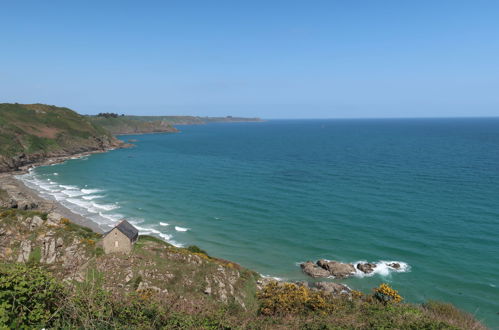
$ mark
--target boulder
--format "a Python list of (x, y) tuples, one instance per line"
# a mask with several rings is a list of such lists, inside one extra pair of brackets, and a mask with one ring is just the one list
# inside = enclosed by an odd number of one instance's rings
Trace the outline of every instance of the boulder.
[(376, 264), (372, 263), (361, 263), (357, 264), (357, 269), (363, 272), (364, 273), (369, 274), (373, 272), (376, 267)]
[(51, 264), (55, 262), (57, 257), (56, 252), (56, 239), (50, 236), (46, 236), (43, 240), (42, 255), (41, 259), (41, 263)]
[(317, 260), (317, 265), (322, 268), (326, 270), (333, 276), (336, 278), (345, 278), (350, 276), (354, 274), (355, 272), (355, 267), (351, 264), (338, 262), (336, 261), (329, 261), (322, 259), (318, 261)]
[(400, 269), (401, 267), (402, 266), (398, 263), (391, 263), (387, 265), (390, 267), (396, 269)]
[(31, 251), (31, 242), (28, 240), (24, 241), (22, 241), (20, 245), (20, 253), (18, 257), (17, 262), (21, 262), (23, 263), (28, 262)]
[(321, 290), (327, 293), (334, 294), (332, 295), (348, 294), (352, 291), (348, 287), (348, 286), (338, 283), (332, 282), (317, 282), (313, 285), (318, 289)]
[(310, 261), (301, 264), (302, 271), (306, 274), (312, 277), (327, 277), (331, 275), (327, 270), (322, 268)]
[(32, 230), (38, 227), (43, 224), (43, 220), (38, 216), (34, 216), (31, 221), (30, 224), (30, 229)]
[(47, 225), (52, 226), (58, 226), (60, 225), (60, 221), (62, 217), (59, 213), (53, 212), (52, 212), (48, 214), (47, 221)]

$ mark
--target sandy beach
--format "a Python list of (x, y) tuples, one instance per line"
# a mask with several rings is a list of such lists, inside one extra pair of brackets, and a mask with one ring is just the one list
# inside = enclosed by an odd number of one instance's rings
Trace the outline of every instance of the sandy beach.
[(73, 223), (90, 228), (97, 233), (103, 233), (103, 230), (98, 225), (98, 224), (80, 215), (73, 212), (56, 201), (47, 199), (40, 196), (38, 192), (28, 187), (21, 181), (15, 178), (13, 174), (9, 173), (0, 174), (0, 188), (6, 191), (11, 199), (21, 202), (25, 201), (30, 203), (34, 203), (38, 206), (32, 210), (50, 213), (54, 212), (59, 214), (63, 217), (70, 219)]

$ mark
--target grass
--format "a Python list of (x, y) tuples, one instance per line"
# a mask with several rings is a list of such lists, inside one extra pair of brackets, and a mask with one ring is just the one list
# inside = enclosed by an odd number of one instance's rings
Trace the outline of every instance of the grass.
[(133, 116), (121, 116), (114, 118), (108, 118), (96, 116), (89, 116), (88, 119), (93, 123), (104, 128), (113, 134), (128, 134), (141, 133), (164, 132), (177, 132), (177, 129), (174, 128), (171, 123), (159, 120), (147, 121), (138, 120)]
[(11, 156), (22, 153), (30, 154), (43, 152), (47, 153), (52, 151), (65, 150), (91, 145), (97, 147), (97, 143), (93, 139), (93, 137), (111, 137), (110, 133), (103, 128), (95, 124), (86, 117), (82, 116), (67, 108), (53, 106), (40, 104), (18, 104), (0, 103), (0, 155), (7, 156)]
[(8, 192), (0, 188), (0, 201), (5, 200), (7, 200), (9, 197)]

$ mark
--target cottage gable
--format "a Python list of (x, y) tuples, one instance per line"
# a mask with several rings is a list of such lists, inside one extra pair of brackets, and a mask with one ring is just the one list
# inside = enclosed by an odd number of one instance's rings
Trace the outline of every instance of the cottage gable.
[(118, 252), (119, 253), (127, 253), (131, 252), (133, 244), (135, 243), (138, 238), (138, 230), (126, 220), (122, 220), (118, 225), (108, 232), (105, 235), (103, 239), (103, 246), (105, 254)]

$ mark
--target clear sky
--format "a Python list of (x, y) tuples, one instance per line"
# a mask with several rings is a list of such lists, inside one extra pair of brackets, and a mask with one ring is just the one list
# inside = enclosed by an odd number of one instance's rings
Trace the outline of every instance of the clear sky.
[(456, 116), (499, 116), (499, 1), (424, 0), (262, 1), (181, 0), (177, 1), (14, 1), (0, 0), (0, 102), (45, 103), (66, 106), (86, 114), (108, 111), (131, 114), (174, 114), (256, 116), (267, 118), (406, 117)]

